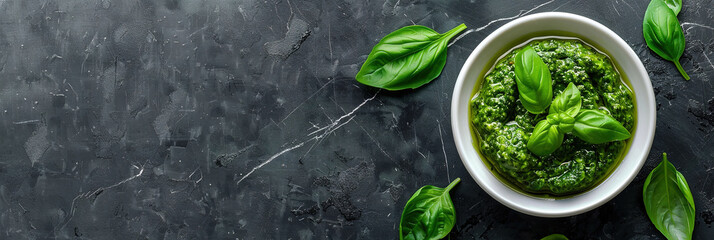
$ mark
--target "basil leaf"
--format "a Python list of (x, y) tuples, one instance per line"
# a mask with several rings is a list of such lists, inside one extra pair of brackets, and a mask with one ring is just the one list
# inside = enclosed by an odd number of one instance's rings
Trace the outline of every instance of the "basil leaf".
[(416, 88), (428, 83), (439, 76), (444, 67), (446, 60), (446, 51), (449, 40), (465, 29), (466, 25), (462, 24), (442, 35), (427, 27), (416, 25), (404, 27), (393, 32), (384, 37), (372, 50), (367, 59), (356, 76), (356, 80), (365, 85), (390, 90), (401, 90), (409, 88)]
[(534, 114), (543, 113), (553, 99), (552, 92), (552, 86), (551, 77), (548, 66), (542, 60), (532, 47), (526, 46), (516, 53), (514, 63), (516, 79), (520, 100), (526, 110)]
[(666, 153), (663, 153), (663, 160), (648, 176), (644, 184), (643, 191), (643, 198), (647, 214), (654, 225), (667, 239), (691, 239), (695, 223), (695, 208), (691, 192), (684, 177), (667, 159)]
[(679, 62), (679, 60), (684, 51), (685, 41), (683, 32), (675, 14), (666, 3), (661, 0), (652, 0), (648, 6), (643, 21), (643, 34), (646, 42), (650, 49), (666, 60), (671, 61), (675, 64), (681, 75), (687, 80), (691, 79), (684, 70)]
[(539, 156), (544, 156), (553, 153), (562, 143), (564, 138), (564, 134), (560, 133), (557, 126), (552, 124), (547, 120), (541, 120), (535, 127), (527, 143), (527, 147), (530, 151)]
[(540, 239), (543, 240), (568, 240), (568, 238), (562, 234), (552, 234)]
[(596, 110), (582, 110), (575, 118), (574, 128), (573, 134), (585, 141), (592, 144), (597, 144), (614, 141), (624, 140), (630, 138), (630, 133), (619, 122), (608, 115)]
[(442, 239), (451, 231), (455, 223), (455, 210), (448, 192), (461, 180), (458, 177), (445, 188), (441, 188), (429, 185), (423, 187), (416, 191), (412, 197), (407, 201), (402, 214), (400, 224), (400, 240)]
[(680, 11), (681, 11), (682, 5), (682, 0), (663, 0), (664, 2), (677, 16)]
[(565, 113), (574, 118), (580, 110), (582, 105), (581, 96), (579, 89), (571, 82), (568, 85), (565, 90), (556, 97), (550, 105), (549, 114)]
[(559, 120), (558, 124), (558, 128), (559, 132), (563, 133), (563, 134), (572, 132), (573, 131), (575, 119), (565, 113), (559, 113), (558, 116)]

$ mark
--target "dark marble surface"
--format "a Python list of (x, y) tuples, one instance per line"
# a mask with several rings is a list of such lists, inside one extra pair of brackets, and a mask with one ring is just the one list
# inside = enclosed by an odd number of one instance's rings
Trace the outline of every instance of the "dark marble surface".
[[(646, 175), (659, 161), (663, 150), (689, 181), (696, 205), (695, 239), (714, 238), (714, 177), (710, 177), (714, 164), (714, 89), (712, 85), (714, 49), (714, 0), (685, 0), (680, 18), (688, 43), (681, 63), (693, 79), (685, 82), (673, 66), (647, 49), (640, 31), (647, 0), (456, 1), (330, 1), (240, 0), (236, 1), (140, 0), (13, 0), (0, 2), (0, 239), (395, 239), (402, 207), (414, 191), (425, 184), (444, 186), (458, 176), (463, 180), (451, 193), (457, 209), (457, 222), (449, 239), (535, 239), (553, 233), (563, 233), (574, 239), (662, 239), (645, 214), (640, 192)], [(616, 198), (593, 211), (569, 218), (545, 219), (523, 215), (498, 203), (478, 187), (463, 167), (453, 143), (449, 117), (452, 88), (463, 61), (483, 38), (500, 26), (525, 14), (559, 10), (587, 16), (608, 26), (629, 43), (649, 70), (658, 100), (657, 136), (646, 164), (635, 180)], [(357, 83), (353, 78), (372, 47), (384, 35), (404, 25), (422, 24), (443, 32), (463, 22), (473, 30), (450, 47), (445, 69), (440, 78), (417, 90), (394, 92), (380, 91)]]

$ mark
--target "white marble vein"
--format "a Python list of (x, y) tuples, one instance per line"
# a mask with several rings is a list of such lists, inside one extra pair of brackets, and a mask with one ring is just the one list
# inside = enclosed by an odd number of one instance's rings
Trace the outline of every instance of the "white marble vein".
[(511, 20), (514, 19), (521, 17), (530, 13), (533, 11), (538, 9), (555, 1), (556, 0), (551, 0), (549, 1), (536, 6), (535, 7), (528, 10), (520, 10), (518, 14), (514, 15), (514, 16), (496, 19), (491, 21), (485, 25), (477, 28), (475, 29), (471, 29), (463, 33), (458, 36), (448, 45), (449, 47), (462, 38), (470, 33), (474, 32), (478, 32), (483, 30), (487, 28), (491, 25), (498, 22)]
[(685, 25), (686, 26), (700, 27), (712, 30), (714, 30), (714, 27), (698, 23), (688, 22), (683, 22), (682, 21), (681, 26), (683, 29)]
[(271, 162), (278, 157), (297, 148), (301, 147), (307, 142), (301, 142), (301, 143), (285, 149), (280, 152), (275, 154), (262, 163), (255, 167), (251, 169), (251, 170), (238, 180), (236, 184), (239, 184), (257, 170), (261, 168)]
[(713, 69), (714, 69), (714, 65), (710, 59), (707, 55), (706, 52), (703, 52), (703, 55), (706, 59), (712, 68)]
[(447, 179), (450, 183), (451, 181), (451, 180), (449, 172), (449, 167), (447, 154), (445, 150), (445, 148), (442, 131), (442, 127), (440, 121), (437, 120), (439, 135), (441, 143), (442, 150), (444, 157), (445, 164), (447, 176)]
[(282, 123), (288, 118), (298, 109), (306, 102), (311, 99), (318, 93), (328, 85), (334, 82), (334, 79), (330, 79), (327, 83), (324, 84), (318, 89), (309, 96), (304, 100), (296, 107), (285, 116), (279, 123)]
[(135, 179), (141, 176), (144, 172), (145, 168), (145, 164), (140, 167), (133, 165), (134, 168), (139, 169), (138, 173), (127, 178), (123, 180), (109, 186), (103, 187), (98, 188), (92, 191), (88, 191), (80, 194), (73, 198), (70, 208), (70, 213), (67, 218), (64, 222), (59, 228), (54, 231), (56, 232), (62, 230), (70, 221), (74, 215), (76, 208), (76, 201), (82, 198), (87, 198), (91, 196), (100, 194), (102, 192), (119, 186)]
[[(326, 137), (336, 130), (349, 123), (355, 118), (354, 114), (367, 103), (375, 99), (379, 92), (378, 90), (372, 97), (366, 99), (361, 103), (349, 112), (333, 120), (330, 117), (330, 123), (323, 127), (320, 127), (316, 130), (307, 134), (308, 139), (283, 150), (273, 155), (265, 161), (253, 168), (239, 179), (236, 183), (238, 185), (243, 181), (250, 176), (257, 170), (265, 166), (277, 158), (286, 153), (304, 146), (308, 142), (314, 141), (313, 143), (304, 155), (306, 155)], [(316, 127), (318, 125), (312, 124)]]
[[(372, 142), (374, 142), (378, 149), (386, 156), (390, 159), (393, 159), (386, 150), (384, 150), (380, 143), (362, 126), (363, 125), (358, 123), (359, 126), (363, 131), (369, 137)], [(422, 155), (423, 157), (423, 154)]]
[(335, 120), (334, 120), (329, 124), (314, 131), (308, 134), (307, 136), (310, 136), (320, 132), (323, 131), (323, 135), (326, 132), (332, 132), (328, 130), (331, 129), (340, 124), (342, 120), (346, 118), (351, 116), (364, 105), (375, 98), (378, 94), (380, 92), (376, 92), (372, 97), (366, 99), (360, 104), (351, 111), (342, 116), (341, 116)]
[[(684, 30), (686, 32), (693, 28), (698, 27), (711, 30), (714, 30), (714, 27), (711, 26), (698, 23), (690, 22), (682, 22), (680, 25)], [(714, 69), (714, 65), (708, 56), (706, 51), (705, 50), (707, 49), (703, 49), (702, 52), (702, 54), (705, 58), (711, 67)], [(690, 26), (686, 28), (685, 27), (685, 26)]]

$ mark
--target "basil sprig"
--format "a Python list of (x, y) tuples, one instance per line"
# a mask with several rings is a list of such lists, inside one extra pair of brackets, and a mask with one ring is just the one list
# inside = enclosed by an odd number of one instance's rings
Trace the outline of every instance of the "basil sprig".
[(519, 51), (515, 56), (514, 69), (516, 77), (516, 81), (520, 100), (526, 110), (534, 114), (543, 113), (550, 103), (552, 99), (552, 85), (550, 72), (548, 67), (542, 60), (538, 54), (530, 46), (526, 46)]
[(431, 81), (439, 76), (445, 65), (447, 45), (450, 40), (467, 28), (463, 23), (448, 32), (441, 34), (425, 26), (416, 25), (404, 27), (393, 32), (384, 37), (373, 48), (365, 62), (356, 76), (356, 80), (365, 85), (390, 90), (401, 90), (411, 88), (417, 88)]
[(679, 172), (675, 168), (667, 159), (666, 153), (663, 153), (663, 160), (648, 176), (644, 184), (643, 191), (643, 198), (646, 211), (651, 221), (660, 232), (668, 239), (691, 239), (695, 223), (695, 208), (693, 198), (691, 192), (684, 176)]
[(460, 182), (460, 178), (457, 178), (445, 188), (441, 188), (429, 185), (423, 187), (416, 191), (412, 197), (407, 202), (402, 213), (399, 230), (400, 234), (400, 240), (442, 239), (450, 232), (455, 223), (455, 209), (450, 197), (449, 192), (454, 186)]
[(683, 53), (685, 44), (684, 34), (676, 15), (680, 12), (682, 5), (680, 0), (652, 0), (646, 10), (643, 22), (643, 34), (646, 42), (650, 49), (666, 60), (671, 61), (675, 64), (681, 75), (688, 81), (690, 78), (681, 66), (679, 60)]
[(544, 156), (552, 153), (559, 148), (563, 141), (565, 134), (570, 133), (587, 142), (593, 144), (597, 144), (628, 139), (632, 135), (618, 121), (608, 115), (596, 110), (581, 110), (582, 102), (580, 91), (571, 81), (562, 93), (555, 97), (550, 105), (549, 114), (545, 120), (541, 120), (535, 127), (527, 143), (527, 147), (530, 151), (539, 156)]

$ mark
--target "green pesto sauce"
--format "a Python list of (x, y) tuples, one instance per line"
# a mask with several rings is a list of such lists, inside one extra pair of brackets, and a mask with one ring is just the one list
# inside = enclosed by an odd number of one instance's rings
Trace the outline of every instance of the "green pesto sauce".
[[(621, 154), (627, 146), (627, 141), (623, 141), (600, 144), (589, 144), (567, 133), (562, 146), (551, 155), (540, 157), (532, 153), (525, 147), (537, 122), (545, 118), (545, 114), (530, 114), (520, 102), (516, 85), (513, 61), (515, 54), (522, 48), (516, 48), (502, 57), (485, 76), (479, 90), (471, 100), (470, 109), (472, 128), (480, 139), (476, 145), (495, 173), (521, 190), (530, 193), (561, 196), (574, 194), (588, 190), (601, 182), (619, 162)], [(553, 96), (560, 94), (571, 81), (581, 90), (582, 102), (582, 109), (595, 109), (611, 115), (632, 133), (635, 122), (635, 105), (632, 99), (632, 92), (624, 82), (609, 57), (577, 39), (554, 39), (533, 40), (524, 45), (531, 46), (549, 67), (553, 83)]]

